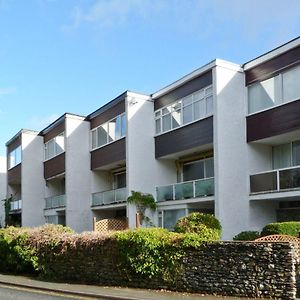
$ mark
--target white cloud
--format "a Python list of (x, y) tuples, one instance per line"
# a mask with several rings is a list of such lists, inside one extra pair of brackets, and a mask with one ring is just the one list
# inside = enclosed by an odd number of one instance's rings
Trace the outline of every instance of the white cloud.
[(52, 115), (44, 116), (36, 116), (31, 118), (28, 122), (28, 129), (35, 130), (39, 131), (43, 129), (49, 125), (54, 121), (60, 117), (60, 115), (58, 114), (50, 114)]

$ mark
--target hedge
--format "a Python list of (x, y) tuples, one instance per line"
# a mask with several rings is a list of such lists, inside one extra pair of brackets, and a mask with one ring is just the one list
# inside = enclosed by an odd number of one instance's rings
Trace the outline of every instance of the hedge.
[(260, 237), (260, 233), (257, 231), (243, 231), (241, 232), (235, 236), (234, 235), (233, 240), (238, 241), (252, 241)]
[[(88, 232), (80, 234), (74, 234), (70, 229), (60, 226), (50, 225), (46, 225), (41, 227), (32, 229), (26, 228), (9, 228), (0, 230), (0, 272), (18, 272), (38, 274), (46, 278), (57, 278), (66, 272), (66, 264), (70, 264), (70, 268), (77, 269), (84, 267), (82, 263), (87, 255), (98, 257), (104, 249), (107, 249), (107, 243), (112, 252), (111, 259), (119, 259), (116, 263), (121, 273), (126, 273), (128, 279), (137, 275), (146, 278), (158, 277), (168, 281), (174, 279), (177, 272), (180, 272), (181, 259), (189, 248), (196, 248), (201, 246), (203, 241), (208, 241), (207, 236), (203, 237), (195, 233), (190, 233), (186, 234), (170, 232), (166, 229), (158, 228), (138, 229), (119, 232), (112, 234), (103, 234), (92, 232)], [(74, 275), (72, 279), (76, 279), (76, 271)]]
[(300, 222), (278, 222), (276, 223), (272, 223), (268, 224), (262, 229), (261, 236), (264, 236), (278, 234), (284, 234), (293, 236), (297, 237), (299, 236), (300, 228)]
[(221, 225), (217, 218), (210, 214), (206, 214), (197, 212), (195, 212), (185, 217), (180, 218), (176, 224), (174, 230), (179, 233), (195, 233), (199, 235), (202, 240), (212, 241), (213, 240), (219, 240), (221, 236)]

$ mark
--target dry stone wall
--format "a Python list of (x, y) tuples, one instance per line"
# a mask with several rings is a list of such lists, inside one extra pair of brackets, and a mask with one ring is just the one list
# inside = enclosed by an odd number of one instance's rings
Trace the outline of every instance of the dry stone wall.
[(201, 245), (200, 249), (190, 249), (183, 258), (177, 272), (171, 280), (165, 280), (161, 278), (144, 278), (139, 275), (130, 274), (120, 268), (117, 245), (114, 240), (107, 240), (100, 244), (88, 245), (84, 244), (75, 246), (77, 248), (67, 247), (61, 255), (53, 255), (49, 253), (44, 257), (46, 262), (46, 274), (58, 279), (97, 284), (102, 285), (127, 286), (145, 288), (176, 290), (209, 294), (280, 299), (296, 299), (296, 268), (297, 250), (295, 245), (288, 243), (275, 243), (263, 242), (259, 243), (247, 242), (218, 242)]

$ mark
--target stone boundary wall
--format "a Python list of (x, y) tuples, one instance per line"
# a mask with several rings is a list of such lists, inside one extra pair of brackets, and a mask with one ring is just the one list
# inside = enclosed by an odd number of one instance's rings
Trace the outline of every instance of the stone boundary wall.
[(83, 243), (75, 248), (69, 247), (60, 255), (47, 255), (47, 272), (50, 277), (65, 281), (92, 283), (102, 285), (124, 286), (144, 288), (163, 289), (230, 296), (256, 297), (278, 299), (296, 299), (296, 276), (297, 246), (291, 243), (283, 242), (278, 243), (262, 242), (258, 243), (250, 242), (217, 242), (204, 244), (198, 249), (190, 249), (182, 260), (177, 273), (170, 282), (161, 278), (144, 278), (140, 275), (132, 275), (121, 269), (115, 240), (108, 240), (92, 247)]

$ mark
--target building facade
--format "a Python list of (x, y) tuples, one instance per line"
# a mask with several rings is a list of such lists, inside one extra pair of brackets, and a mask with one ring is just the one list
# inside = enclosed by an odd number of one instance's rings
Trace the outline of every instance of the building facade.
[(94, 219), (127, 219), (131, 228), (135, 226), (136, 214), (135, 207), (125, 202), (131, 191), (139, 191), (152, 194), (157, 202), (157, 211), (147, 213), (155, 225), (171, 229), (179, 218), (195, 211), (215, 214), (222, 224), (224, 239), (228, 239), (243, 230), (259, 230), (267, 223), (275, 221), (300, 220), (300, 117), (300, 37), (247, 63), (240, 65), (217, 59), (198, 69), (166, 87), (150, 95), (144, 95), (127, 91), (85, 117), (67, 113), (39, 133), (23, 129), (7, 143), (7, 195), (13, 198), (11, 214), (24, 226), (36, 226), (46, 222), (67, 225), (79, 232), (92, 229)]

